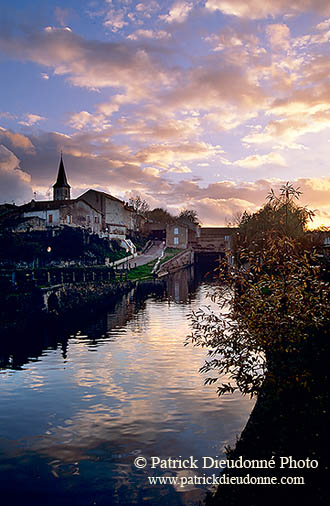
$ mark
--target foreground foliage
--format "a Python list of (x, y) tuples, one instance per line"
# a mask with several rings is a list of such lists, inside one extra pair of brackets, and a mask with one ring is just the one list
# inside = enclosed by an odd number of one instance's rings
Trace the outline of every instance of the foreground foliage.
[[(310, 372), (302, 358), (308, 351), (312, 342), (325, 334), (330, 322), (329, 309), (329, 285), (325, 279), (325, 269), (317, 249), (306, 243), (305, 238), (301, 233), (306, 224), (307, 210), (298, 207), (293, 201), (298, 195), (290, 185), (285, 185), (279, 198), (271, 192), (272, 207), (266, 204), (264, 209), (269, 219), (270, 227), (264, 227), (262, 237), (257, 234), (252, 242), (243, 241), (244, 246), (237, 249), (238, 261), (235, 268), (228, 269), (226, 264), (220, 266), (218, 273), (218, 283), (210, 297), (217, 303), (219, 310), (215, 311), (208, 307), (191, 314), (193, 333), (188, 339), (197, 346), (207, 347), (209, 357), (200, 371), (210, 373), (205, 383), (222, 382), (218, 389), (219, 394), (238, 390), (244, 394), (257, 395), (266, 379), (275, 383), (280, 390), (293, 383), (305, 388), (310, 388)], [(295, 219), (300, 216), (300, 227), (292, 227), (288, 219), (293, 208)], [(265, 217), (261, 211), (249, 220), (258, 224), (258, 216)], [(246, 233), (244, 220), (242, 231)]]

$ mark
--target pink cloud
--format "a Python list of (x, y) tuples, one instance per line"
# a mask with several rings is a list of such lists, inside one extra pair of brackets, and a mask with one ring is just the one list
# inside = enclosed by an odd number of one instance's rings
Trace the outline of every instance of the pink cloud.
[(207, 0), (205, 5), (210, 11), (214, 11), (218, 10), (228, 15), (245, 18), (256, 19), (265, 18), (269, 16), (276, 16), (287, 13), (297, 13), (313, 11), (325, 15), (330, 15), (330, 7), (327, 1), (321, 0), (293, 0), (289, 3), (285, 0)]

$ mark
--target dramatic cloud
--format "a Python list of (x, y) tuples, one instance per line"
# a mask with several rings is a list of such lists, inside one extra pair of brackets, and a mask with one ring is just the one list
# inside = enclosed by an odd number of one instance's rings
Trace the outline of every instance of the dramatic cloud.
[[(120, 197), (139, 192), (153, 205), (178, 210), (183, 207), (194, 207), (199, 211), (204, 224), (224, 224), (233, 214), (247, 210), (253, 211), (262, 205), (271, 185), (279, 186), (287, 172), (292, 182), (299, 182), (313, 207), (319, 209), (319, 220), (330, 221), (330, 211), (326, 199), (329, 194), (320, 188), (329, 175), (330, 105), (330, 3), (322, 0), (294, 0), (288, 4), (285, 0), (181, 0), (171, 2), (98, 0), (89, 4), (77, 14), (68, 2), (65, 9), (58, 7), (39, 22), (26, 15), (22, 23), (17, 14), (0, 28), (0, 50), (3, 56), (3, 101), (7, 109), (1, 113), (0, 143), (8, 150), (2, 153), (14, 163), (9, 152), (17, 158), (10, 173), (13, 180), (29, 185), (46, 196), (55, 180), (61, 150), (74, 196), (90, 187), (102, 189)], [(14, 59), (18, 70), (13, 81), (11, 65)], [(31, 176), (31, 183), (22, 179), (22, 173)], [(22, 108), (23, 98), (30, 104)]]
[[(214, 226), (225, 225), (234, 221), (235, 217), (246, 211), (255, 212), (265, 203), (267, 195), (272, 187), (278, 193), (280, 188), (286, 181), (278, 179), (261, 179), (252, 183), (248, 182), (235, 183), (231, 181), (224, 181), (210, 185), (205, 188), (201, 188), (195, 183), (189, 183), (183, 182), (176, 185), (172, 188), (170, 193), (165, 192), (161, 198), (173, 207), (179, 209), (181, 204), (188, 202), (191, 207), (197, 210), (199, 216), (205, 226)], [(309, 209), (316, 210), (316, 216), (309, 226), (316, 227), (328, 222), (330, 215), (330, 204), (329, 200), (330, 178), (300, 178), (291, 182), (303, 192), (299, 204), (307, 205)]]
[(204, 143), (193, 143), (171, 144), (164, 143), (160, 145), (151, 145), (147, 148), (138, 152), (136, 155), (137, 159), (143, 163), (156, 163), (161, 167), (167, 168), (176, 161), (181, 161), (198, 160), (207, 158), (223, 152), (220, 146), (214, 146)]
[(323, 15), (330, 15), (330, 7), (327, 0), (293, 0), (288, 3), (287, 0), (207, 0), (205, 7), (211, 11), (219, 10), (228, 15), (253, 19), (264, 18), (271, 16), (275, 16), (286, 13), (298, 13), (311, 11), (315, 11)]
[(20, 124), (26, 126), (31, 126), (37, 123), (46, 119), (46, 118), (36, 114), (29, 113), (24, 115), (24, 120), (17, 122)]
[(93, 41), (88, 41), (73, 32), (68, 28), (59, 28), (47, 27), (41, 32), (22, 33), (18, 38), (8, 33), (0, 35), (0, 50), (12, 57), (22, 60), (28, 60), (53, 69), (54, 74), (66, 76), (75, 85), (89, 88), (122, 87), (128, 88), (133, 87), (137, 88), (142, 87), (147, 94), (148, 85), (159, 84), (167, 81), (158, 62), (163, 50), (154, 47), (146, 48), (127, 43), (120, 43)]
[(0, 142), (2, 143), (6, 141), (9, 142), (9, 146), (13, 148), (21, 148), (24, 150), (32, 152), (34, 151), (34, 147), (29, 138), (19, 133), (12, 132), (1, 127), (0, 128)]
[(290, 46), (290, 31), (287, 25), (283, 24), (272, 24), (267, 26), (266, 32), (269, 38), (271, 44), (275, 50), (288, 50)]
[(272, 152), (264, 155), (251, 155), (243, 159), (235, 161), (234, 164), (242, 167), (253, 168), (271, 164), (285, 166), (286, 164), (285, 160), (282, 155), (277, 153)]
[(31, 199), (33, 194), (32, 189), (30, 184), (31, 176), (19, 168), (19, 161), (15, 154), (4, 146), (0, 144), (0, 203), (7, 202), (15, 202), (16, 204), (20, 204)]
[(69, 124), (76, 130), (81, 130), (87, 127), (93, 128), (96, 132), (104, 129), (110, 126), (110, 125), (105, 118), (103, 114), (94, 115), (86, 111), (81, 111), (81, 112), (73, 114), (71, 116)]

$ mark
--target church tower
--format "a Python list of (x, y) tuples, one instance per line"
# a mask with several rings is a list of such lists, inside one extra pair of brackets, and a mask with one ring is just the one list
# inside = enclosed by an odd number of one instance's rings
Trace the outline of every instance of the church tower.
[(59, 166), (57, 180), (56, 182), (53, 186), (53, 199), (54, 201), (61, 200), (69, 200), (70, 198), (70, 185), (68, 184), (66, 175), (63, 162), (62, 153), (61, 155), (60, 164)]

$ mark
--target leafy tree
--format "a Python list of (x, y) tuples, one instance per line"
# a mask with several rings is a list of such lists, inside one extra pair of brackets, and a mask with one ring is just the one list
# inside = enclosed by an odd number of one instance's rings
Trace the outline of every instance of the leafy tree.
[(151, 211), (149, 211), (147, 215), (148, 217), (149, 218), (155, 222), (165, 223), (171, 223), (174, 221), (174, 217), (166, 210), (162, 208), (156, 208)]
[(200, 225), (200, 220), (199, 220), (197, 211), (193, 210), (194, 209), (188, 210), (190, 209), (185, 209), (181, 211), (178, 217), (180, 219), (186, 221), (188, 221), (196, 225)]
[(309, 221), (314, 216), (314, 212), (309, 210), (305, 207), (299, 206), (296, 202), (301, 193), (298, 187), (296, 190), (291, 184), (287, 183), (281, 187), (279, 196), (277, 196), (272, 189), (267, 197), (268, 202), (256, 213), (249, 213), (245, 211), (241, 216), (239, 220), (237, 233), (233, 235), (233, 250), (237, 260), (240, 261), (238, 252), (246, 248), (252, 251), (262, 250), (270, 235), (274, 239), (285, 236), (292, 239), (303, 238)]
[(128, 205), (132, 207), (137, 213), (143, 215), (141, 216), (146, 216), (150, 209), (149, 205), (145, 200), (140, 197), (140, 195), (138, 195), (134, 197), (129, 198)]
[[(291, 202), (296, 191), (285, 185), (279, 198), (271, 192), (271, 199), (262, 210), (246, 219), (246, 223), (256, 225), (256, 231), (251, 227), (249, 231), (254, 240), (245, 242), (238, 250), (239, 259), (248, 267), (243, 268), (238, 265), (229, 270), (225, 264), (218, 272), (219, 282), (211, 297), (218, 304), (219, 310), (215, 311), (208, 307), (191, 314), (193, 334), (187, 339), (196, 345), (208, 348), (208, 358), (201, 370), (211, 374), (206, 383), (213, 383), (226, 376), (218, 390), (219, 395), (237, 390), (252, 396), (258, 394), (266, 378), (275, 383), (280, 389), (294, 383), (308, 387), (311, 377), (303, 359), (317, 343), (321, 346), (330, 322), (329, 305), (330, 291), (317, 251), (312, 248), (306, 249), (304, 239), (300, 232), (305, 229), (308, 211)], [(292, 223), (296, 223), (296, 231)]]

